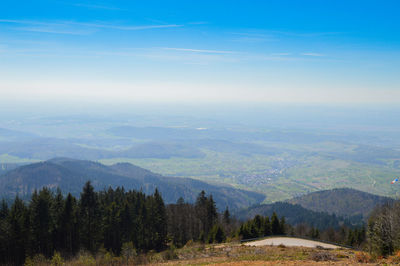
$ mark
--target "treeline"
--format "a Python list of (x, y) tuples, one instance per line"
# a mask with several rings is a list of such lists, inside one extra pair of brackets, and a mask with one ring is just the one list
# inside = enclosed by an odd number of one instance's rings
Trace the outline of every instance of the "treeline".
[(234, 234), (239, 223), (236, 219), (232, 219), (228, 209), (226, 209), (222, 216), (218, 214), (216, 206), (212, 196), (212, 194), (208, 198), (203, 190), (197, 198), (195, 204), (185, 203), (181, 197), (176, 204), (167, 205), (168, 229), (169, 235), (174, 245), (181, 248), (184, 245), (190, 240), (199, 241), (208, 243), (221, 242), (225, 240), (227, 236), (230, 236)]
[[(293, 225), (302, 224), (306, 224), (324, 230), (330, 228), (338, 228), (342, 225), (352, 227), (353, 223), (348, 219), (324, 212), (314, 211), (305, 208), (300, 205), (296, 204), (292, 204), (287, 202), (276, 202), (271, 204), (264, 204), (252, 207), (247, 210), (244, 210), (238, 213), (239, 217), (243, 218), (245, 220), (255, 217), (258, 214), (271, 217), (274, 212), (279, 216), (285, 217), (287, 223)], [(356, 224), (360, 224), (358, 220)]]
[(162, 198), (157, 189), (153, 195), (147, 196), (141, 192), (133, 191), (126, 191), (122, 188), (110, 189), (105, 191), (95, 192), (91, 184), (87, 182), (84, 187), (79, 200), (69, 194), (64, 198), (59, 189), (55, 194), (46, 188), (33, 193), (30, 201), (27, 205), (17, 197), (9, 208), (3, 199), (0, 209), (0, 264), (18, 265), (23, 264), (26, 258), (41, 254), (47, 257), (51, 257), (55, 251), (59, 252), (65, 259), (76, 255), (78, 251), (85, 250), (95, 254), (101, 247), (117, 255), (121, 254), (121, 248), (124, 243), (131, 243), (137, 251), (162, 250), (167, 242), (167, 219), (166, 208)]
[(191, 241), (197, 241), (205, 243), (219, 243), (231, 239), (247, 239), (275, 235), (288, 235), (303, 236), (356, 246), (360, 246), (365, 240), (365, 230), (351, 229), (343, 226), (340, 230), (329, 229), (321, 232), (313, 227), (302, 224), (294, 227), (287, 223), (284, 217), (278, 217), (274, 212), (270, 217), (257, 215), (253, 218), (243, 223), (232, 217), (227, 208), (223, 213), (219, 213), (212, 195), (208, 195), (203, 191), (199, 194), (194, 204), (185, 202), (181, 197), (176, 204), (165, 205), (160, 193), (156, 189), (153, 195), (146, 195), (142, 192), (136, 191), (126, 191), (122, 188), (104, 190), (96, 192), (89, 181), (84, 186), (79, 199), (69, 194), (64, 197), (60, 190), (53, 192), (47, 188), (34, 192), (29, 202), (25, 202), (18, 197), (9, 205), (3, 200), (0, 205), (0, 264), (21, 265), (28, 258), (32, 258), (39, 254), (47, 258), (51, 257), (56, 253), (67, 259), (74, 257), (81, 251), (86, 251), (95, 255), (100, 251), (104, 250), (116, 256), (122, 256), (127, 249), (133, 254), (143, 254), (151, 250), (160, 251), (174, 246), (181, 247)]
[(365, 247), (366, 237), (366, 230), (365, 226), (350, 227), (343, 225), (338, 228), (330, 227), (326, 229), (321, 230), (313, 226), (310, 226), (306, 224), (300, 224), (294, 227), (287, 224), (286, 227), (289, 235), (293, 236), (310, 238), (312, 239), (326, 241), (334, 243), (352, 247), (358, 249), (362, 249)]
[(244, 239), (258, 238), (259, 237), (274, 235), (285, 235), (285, 219), (283, 216), (280, 221), (275, 212), (271, 215), (271, 220), (268, 216), (262, 217), (264, 216), (256, 215), (253, 219), (246, 222), (242, 224), (239, 230), (239, 235)]
[(160, 194), (157, 189), (152, 196), (136, 191), (126, 191), (122, 188), (111, 189), (96, 192), (90, 182), (86, 182), (79, 199), (69, 194), (65, 198), (59, 189), (55, 193), (47, 188), (33, 192), (28, 205), (17, 196), (9, 207), (4, 199), (0, 205), (0, 264), (22, 265), (26, 258), (32, 258), (39, 254), (49, 259), (56, 252), (64, 258), (71, 258), (77, 255), (82, 250), (87, 251), (95, 255), (100, 250), (105, 250), (116, 256), (120, 256), (124, 247), (132, 247), (134, 254), (147, 252), (151, 250), (160, 251), (166, 248), (169, 243), (179, 247), (185, 245), (189, 240), (207, 243), (222, 242), (228, 237), (236, 235), (240, 222), (231, 217), (228, 208), (223, 214), (219, 214), (212, 196), (207, 196), (203, 190), (197, 198), (195, 204), (186, 203), (180, 198), (176, 204), (165, 206)]
[(242, 239), (249, 239), (277, 235), (285, 235), (297, 237), (302, 237), (326, 241), (349, 246), (356, 248), (361, 248), (364, 246), (366, 238), (366, 231), (364, 226), (357, 227), (353, 228), (343, 225), (339, 228), (330, 227), (326, 229), (321, 230), (313, 226), (310, 226), (306, 224), (300, 224), (293, 226), (287, 223), (285, 217), (278, 218), (277, 214), (274, 211), (271, 217), (257, 215), (252, 219), (245, 222), (240, 226), (238, 233)]

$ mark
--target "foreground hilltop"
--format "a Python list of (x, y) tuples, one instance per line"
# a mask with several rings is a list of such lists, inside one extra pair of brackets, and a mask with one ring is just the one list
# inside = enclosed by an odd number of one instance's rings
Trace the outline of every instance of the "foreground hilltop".
[(265, 196), (259, 193), (236, 189), (230, 186), (214, 185), (204, 182), (188, 178), (184, 178), (166, 177), (128, 163), (120, 163), (108, 166), (92, 161), (70, 159), (68, 158), (56, 158), (46, 161), (22, 166), (8, 172), (0, 176), (0, 197), (12, 198), (18, 195), (23, 196), (27, 196), (35, 190), (44, 187), (48, 187), (54, 189), (58, 187), (63, 191), (67, 191), (74, 195), (79, 195), (83, 186), (86, 181), (91, 180), (95, 189), (100, 190), (104, 188), (122, 186), (127, 190), (131, 189), (140, 190), (147, 194), (152, 194), (157, 187), (160, 191), (166, 203), (174, 203), (181, 197), (189, 202), (193, 202), (202, 190), (206, 191), (213, 196), (218, 208), (222, 211), (227, 206), (232, 209), (244, 208), (254, 204), (258, 204), (264, 200)]

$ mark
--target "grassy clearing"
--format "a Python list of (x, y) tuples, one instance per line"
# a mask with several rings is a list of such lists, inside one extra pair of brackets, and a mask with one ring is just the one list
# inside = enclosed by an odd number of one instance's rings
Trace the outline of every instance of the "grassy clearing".
[(225, 244), (223, 245), (205, 246), (203, 250), (196, 247), (187, 247), (177, 250), (178, 260), (159, 263), (158, 265), (278, 265), (318, 264), (322, 263), (337, 264), (351, 264), (356, 263), (355, 258), (355, 252), (348, 250), (324, 250), (312, 248), (277, 246), (249, 247), (238, 244), (234, 245)]
[[(73, 258), (65, 261), (57, 252), (50, 260), (40, 256), (28, 260), (26, 265), (138, 265), (142, 264), (161, 265), (300, 265), (318, 265), (323, 264), (336, 265), (353, 265), (362, 262), (366, 263), (371, 262), (381, 262), (371, 259), (368, 254), (345, 249), (337, 250), (327, 250), (315, 248), (292, 247), (278, 246), (250, 247), (234, 243), (207, 245), (197, 243), (193, 243), (180, 249), (170, 249), (160, 253), (150, 252), (145, 255), (135, 255), (129, 258), (123, 257), (116, 257), (107, 252), (99, 253), (96, 257), (84, 252)], [(396, 261), (397, 257), (380, 261)]]

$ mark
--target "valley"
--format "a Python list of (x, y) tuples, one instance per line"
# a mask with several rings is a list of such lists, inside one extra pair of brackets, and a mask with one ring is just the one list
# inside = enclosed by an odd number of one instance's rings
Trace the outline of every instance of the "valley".
[[(108, 165), (127, 162), (166, 176), (192, 178), (214, 184), (225, 184), (237, 188), (254, 191), (265, 195), (264, 203), (268, 203), (285, 200), (314, 191), (344, 187), (352, 188), (384, 196), (400, 197), (400, 190), (390, 184), (391, 180), (400, 175), (400, 147), (391, 133), (359, 133), (359, 138), (355, 137), (356, 132), (351, 133), (345, 128), (339, 132), (326, 132), (321, 129), (314, 132), (303, 130), (266, 129), (258, 126), (246, 127), (237, 123), (205, 123), (200, 119), (192, 119), (192, 126), (176, 127), (154, 127), (149, 125), (155, 122), (146, 116), (134, 119), (136, 124), (142, 126), (119, 126), (122, 122), (84, 118), (64, 119), (63, 133), (55, 133), (58, 124), (50, 125), (42, 118), (31, 121), (22, 127), (17, 127), (13, 130), (20, 133), (9, 139), (10, 130), (0, 131), (3, 137), (0, 146), (0, 163), (4, 173), (7, 165), (28, 163), (42, 161), (57, 157), (65, 157), (96, 161)], [(11, 122), (6, 120), (3, 124), (7, 125)], [(181, 122), (188, 119), (180, 118)], [(203, 124), (202, 130), (197, 129)], [(130, 125), (134, 122), (127, 120)], [(32, 122), (38, 123), (33, 127)], [(173, 118), (166, 118), (165, 122)]]

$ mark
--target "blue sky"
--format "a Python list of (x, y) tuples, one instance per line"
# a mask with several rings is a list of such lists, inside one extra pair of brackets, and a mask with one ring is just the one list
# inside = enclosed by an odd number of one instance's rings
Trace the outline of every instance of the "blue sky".
[(120, 1), (41, 1), (15, 1), (1, 0), (0, 5), (0, 98), (9, 101), (29, 101), (146, 102), (266, 102), (325, 103), (398, 103), (400, 98), (400, 5), (399, 1), (306, 1)]

